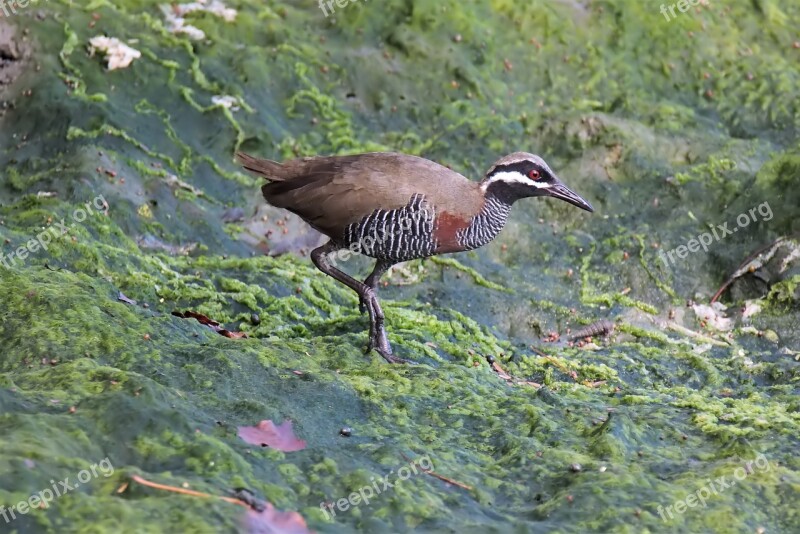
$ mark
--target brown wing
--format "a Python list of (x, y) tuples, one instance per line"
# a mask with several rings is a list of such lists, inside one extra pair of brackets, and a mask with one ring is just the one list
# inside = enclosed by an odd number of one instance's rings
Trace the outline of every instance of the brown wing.
[(333, 237), (339, 237), (346, 226), (371, 214), (377, 209), (390, 210), (405, 207), (413, 195), (421, 194), (440, 211), (448, 212), (467, 219), (479, 212), (483, 202), (478, 185), (459, 174), (429, 160), (397, 153), (369, 153), (360, 155), (306, 158), (291, 160), (283, 163), (253, 164), (251, 160), (245, 167), (261, 174), (273, 182), (262, 186), (263, 195), (269, 203), (296, 213), (314, 227)]

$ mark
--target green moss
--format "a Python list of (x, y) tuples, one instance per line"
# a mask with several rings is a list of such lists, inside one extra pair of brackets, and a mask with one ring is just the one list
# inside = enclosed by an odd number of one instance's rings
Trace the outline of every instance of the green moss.
[(465, 266), (453, 258), (447, 258), (433, 257), (430, 261), (436, 264), (454, 268), (469, 275), (477, 285), (491, 289), (501, 291), (508, 292), (508, 289), (500, 285), (487, 280), (474, 269)]
[(777, 283), (771, 288), (767, 298), (770, 305), (778, 307), (796, 307), (799, 299), (800, 301), (800, 293), (797, 291), (800, 286), (800, 275), (796, 275), (788, 279)]
[(615, 304), (619, 304), (623, 306), (639, 309), (647, 313), (656, 314), (658, 311), (655, 306), (631, 298), (621, 292), (596, 294), (592, 290), (592, 279), (596, 279), (605, 283), (612, 281), (608, 275), (598, 275), (592, 272), (589, 268), (595, 249), (594, 245), (589, 253), (584, 255), (581, 266), (581, 276), (582, 280), (581, 299), (584, 304), (591, 305), (600, 305), (611, 306)]
[[(689, 299), (705, 302), (742, 260), (760, 245), (797, 232), (798, 72), (794, 46), (800, 13), (795, 5), (740, 0), (699, 8), (666, 23), (655, 7), (631, 0), (614, 3), (391, 0), (350, 4), (327, 20), (311, 3), (239, 1), (236, 23), (206, 14), (187, 17), (208, 35), (202, 42), (168, 32), (156, 1), (92, 2), (78, 7), (64, 0), (37, 5), (48, 17), (16, 17), (10, 22), (28, 28), (36, 65), (11, 87), (1, 118), (3, 196), (0, 231), (6, 255), (101, 192), (109, 203), (108, 215), (91, 217), (31, 256), (0, 270), (4, 306), (0, 320), (0, 502), (13, 503), (108, 456), (116, 469), (13, 524), (21, 532), (98, 531), (233, 531), (241, 528), (243, 509), (225, 502), (171, 494), (133, 484), (117, 493), (131, 475), (218, 495), (245, 486), (282, 509), (299, 510), (316, 531), (617, 531), (622, 532), (795, 531), (798, 420), (796, 341), (796, 274), (771, 284), (766, 311), (753, 319), (765, 339), (736, 331), (732, 340), (667, 333), (666, 311)], [(262, 180), (237, 169), (232, 154), (238, 149), (277, 159), (302, 155), (398, 150), (440, 161), (476, 180), (502, 154), (522, 149), (543, 154), (568, 185), (598, 208), (591, 216), (552, 199), (519, 201), (500, 241), (465, 257), (437, 258), (408, 280), (381, 290), (391, 340), (397, 353), (420, 364), (389, 367), (375, 354), (364, 355), (367, 325), (353, 293), (320, 273), (302, 256), (265, 257), (248, 240), (279, 241), (251, 222)], [(318, 504), (342, 498), (426, 454), (439, 474), (473, 487), (468, 491), (421, 472), (363, 505), (326, 519)], [(735, 454), (750, 458), (760, 451), (774, 467), (665, 522), (658, 513), (715, 477), (733, 475)], [(775, 217), (750, 226), (673, 266), (654, 256), (767, 201)], [(591, 351), (541, 343), (536, 334), (591, 323), (602, 316), (614, 320), (622, 334)], [(290, 453), (244, 444), (236, 427), (290, 419), (308, 448)], [(116, 36), (143, 52), (130, 68), (109, 72), (101, 59), (85, 53), (90, 36)], [(230, 340), (173, 311), (196, 310), (249, 337)], [(766, 290), (745, 276), (724, 298)], [(241, 206), (249, 219), (234, 225), (222, 224), (222, 211)], [(236, 112), (212, 103), (214, 95), (235, 95), (243, 108)], [(170, 183), (171, 174), (203, 192), (195, 195)], [(505, 380), (486, 361), (492, 356), (512, 378)], [(119, 302), (119, 291), (139, 304)]]

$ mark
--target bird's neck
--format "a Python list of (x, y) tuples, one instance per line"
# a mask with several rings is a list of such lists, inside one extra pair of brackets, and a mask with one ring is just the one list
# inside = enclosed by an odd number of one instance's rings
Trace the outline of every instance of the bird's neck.
[(503, 195), (494, 194), (491, 187), (486, 193), (485, 201), (481, 210), (477, 215), (473, 217), (468, 226), (460, 232), (459, 240), (468, 251), (482, 246), (494, 239), (504, 227), (507, 221), (513, 201)]

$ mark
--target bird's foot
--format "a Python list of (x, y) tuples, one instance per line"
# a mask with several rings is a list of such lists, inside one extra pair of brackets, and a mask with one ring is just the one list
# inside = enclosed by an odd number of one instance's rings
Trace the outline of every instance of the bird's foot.
[(398, 357), (391, 354), (385, 354), (381, 353), (381, 355), (388, 363), (393, 364), (399, 364), (416, 365), (416, 362)]
[(373, 322), (370, 326), (369, 337), (366, 353), (369, 353), (372, 349), (376, 349), (379, 353), (391, 355), (393, 351), (388, 341), (388, 337), (386, 333), (385, 328), (381, 325), (375, 325)]
[(393, 355), (392, 350), (384, 325), (384, 317), (376, 296), (374, 292), (370, 291), (365, 296), (362, 301), (370, 315), (370, 321), (369, 340), (366, 352), (367, 353), (374, 349), (389, 363), (404, 363), (413, 364), (414, 362), (397, 357)]
[(396, 364), (416, 364), (413, 361), (394, 356), (392, 352), (391, 345), (389, 344), (386, 332), (384, 328), (381, 326), (376, 329), (375, 335), (371, 334), (366, 353), (368, 353), (373, 349), (377, 352), (389, 363)]

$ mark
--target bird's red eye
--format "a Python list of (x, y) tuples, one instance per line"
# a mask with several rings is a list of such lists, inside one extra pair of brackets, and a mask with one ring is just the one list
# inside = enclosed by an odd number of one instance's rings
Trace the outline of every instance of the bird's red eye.
[(528, 175), (530, 179), (534, 180), (538, 180), (540, 177), (540, 173), (537, 169), (533, 169), (529, 171)]

